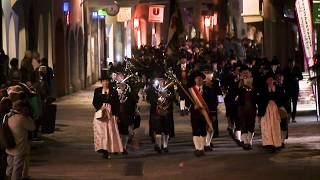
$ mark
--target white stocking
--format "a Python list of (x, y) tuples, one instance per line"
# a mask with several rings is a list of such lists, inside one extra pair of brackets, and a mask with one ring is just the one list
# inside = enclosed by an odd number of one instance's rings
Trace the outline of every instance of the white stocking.
[(180, 100), (180, 110), (183, 111), (185, 110), (185, 100)]
[(156, 144), (161, 148), (162, 142), (162, 136), (158, 134), (156, 134), (155, 139)]
[(169, 135), (162, 134), (163, 146), (163, 148), (167, 148), (168, 147)]
[(210, 146), (213, 136), (213, 132), (207, 132), (207, 135), (205, 141), (206, 141), (205, 144), (206, 146)]
[(198, 136), (193, 136), (193, 140), (196, 151), (197, 150), (201, 149), (200, 148), (199, 143)]

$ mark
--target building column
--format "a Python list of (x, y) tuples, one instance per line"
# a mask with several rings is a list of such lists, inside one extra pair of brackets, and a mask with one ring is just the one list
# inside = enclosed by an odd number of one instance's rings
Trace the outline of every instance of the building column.
[(264, 23), (264, 49), (263, 47), (264, 56), (271, 60), (274, 55), (277, 48), (276, 37), (277, 35), (275, 34), (279, 32), (276, 31), (276, 23), (275, 10), (272, 4), (271, 0), (265, 0), (263, 1)]

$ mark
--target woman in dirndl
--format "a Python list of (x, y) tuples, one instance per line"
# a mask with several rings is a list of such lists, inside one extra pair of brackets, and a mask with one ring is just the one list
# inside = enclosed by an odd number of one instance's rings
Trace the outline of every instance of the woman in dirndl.
[(259, 97), (261, 97), (260, 102), (258, 115), (261, 117), (261, 127), (262, 145), (266, 148), (272, 150), (276, 150), (282, 146), (281, 129), (280, 125), (281, 119), (279, 109), (284, 106), (283, 98), (284, 94), (279, 87), (277, 87), (275, 83), (273, 74), (269, 72), (266, 76), (266, 85), (264, 90)]
[(96, 88), (94, 92), (93, 105), (96, 111), (93, 122), (94, 136), (95, 151), (102, 154), (104, 158), (110, 159), (110, 153), (119, 153), (123, 152), (123, 148), (119, 134), (117, 123), (119, 115), (119, 110), (120, 104), (118, 95), (117, 91), (112, 88), (110, 84), (110, 79), (104, 76), (101, 80), (102, 87)]

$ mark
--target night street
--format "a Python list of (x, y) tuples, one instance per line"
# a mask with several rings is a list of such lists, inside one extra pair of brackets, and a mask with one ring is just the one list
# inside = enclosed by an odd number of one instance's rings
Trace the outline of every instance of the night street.
[(320, 180), (320, 0), (0, 0), (0, 180), (128, 180), (132, 179), (163, 180)]
[[(169, 142), (169, 154), (159, 154), (153, 151), (153, 147), (147, 135), (148, 127), (148, 119), (147, 106), (143, 111), (142, 127), (138, 131), (133, 144), (129, 146), (129, 156), (113, 155), (111, 160), (102, 159), (101, 155), (94, 152), (92, 123), (93, 109), (91, 104), (93, 92), (93, 88), (59, 99), (57, 103), (58, 107), (56, 131), (53, 135), (44, 135), (44, 142), (33, 143), (36, 149), (33, 149), (30, 174), (35, 179), (43, 180), (50, 179), (125, 179), (223, 179), (296, 179), (317, 180), (320, 176), (320, 127), (314, 116), (297, 116), (297, 124), (289, 124), (289, 137), (286, 148), (277, 153), (271, 153), (262, 148), (259, 134), (254, 137), (254, 149), (246, 152), (236, 145), (226, 132), (226, 122), (223, 111), (219, 112), (220, 125), (220, 138), (214, 140), (214, 152), (207, 153), (205, 157), (197, 158), (193, 155), (194, 147), (192, 143), (190, 120), (183, 119), (177, 112), (175, 114), (176, 138)], [(256, 134), (260, 133), (258, 127), (256, 127)]]

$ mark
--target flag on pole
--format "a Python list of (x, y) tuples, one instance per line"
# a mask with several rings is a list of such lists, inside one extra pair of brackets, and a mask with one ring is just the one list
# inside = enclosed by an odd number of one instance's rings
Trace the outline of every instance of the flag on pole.
[(177, 4), (176, 0), (171, 0), (170, 3), (170, 21), (168, 34), (167, 41), (167, 52), (166, 50), (167, 55), (172, 55), (176, 53), (178, 53), (180, 42), (180, 38), (182, 34), (183, 36), (183, 24), (181, 16), (180, 9)]

